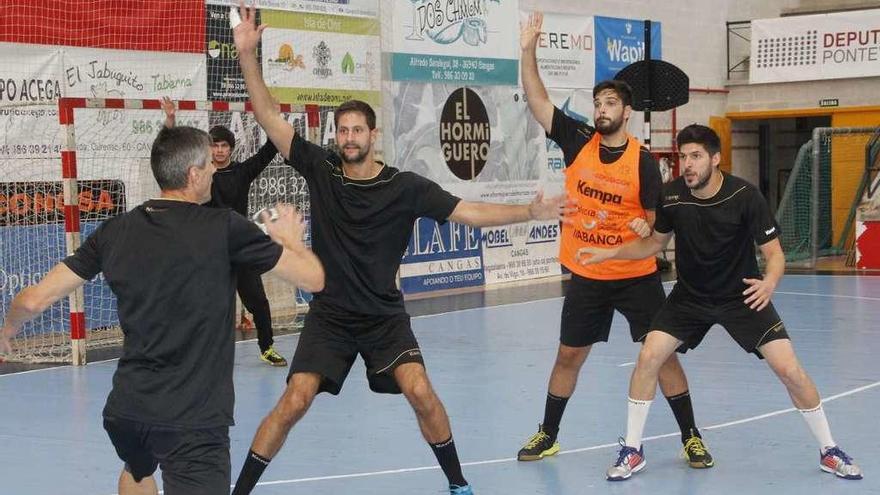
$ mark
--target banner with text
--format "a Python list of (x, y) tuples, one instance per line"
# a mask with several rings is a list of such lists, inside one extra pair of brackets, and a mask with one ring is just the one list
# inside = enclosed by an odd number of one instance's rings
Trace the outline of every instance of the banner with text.
[[(205, 25), (206, 35), (206, 42), (207, 98), (211, 100), (228, 101), (243, 101), (248, 99), (248, 95), (239, 63), (237, 49), (234, 43), (232, 32), (229, 21), (229, 8), (225, 6), (213, 5), (207, 5)], [(260, 61), (261, 41), (257, 46), (257, 56)], [(260, 22), (260, 10), (256, 12), (258, 25)]]
[[(399, 168), (416, 172), (436, 182), (452, 193), (466, 200), (524, 204), (531, 201), (539, 188), (548, 195), (561, 194), (563, 178), (561, 170), (548, 168), (545, 136), (540, 126), (531, 115), (518, 87), (484, 86), (466, 87), (408, 82), (394, 84), (393, 119), (386, 129), (394, 138), (392, 142), (394, 163)], [(553, 232), (540, 229), (545, 223), (531, 222), (528, 229), (483, 229), (480, 239), (486, 282), (490, 283), (557, 274), (559, 270), (555, 257), (558, 245)], [(526, 267), (518, 258), (524, 258), (525, 248), (534, 265)]]
[(394, 0), (392, 14), (393, 33), (390, 46), (391, 68), (391, 79), (397, 81), (427, 81), (470, 84), (493, 84), (516, 85), (518, 76), (519, 42), (518, 37), (518, 0)]
[[(594, 20), (591, 16), (545, 13), (536, 52), (539, 72), (546, 88), (593, 88), (595, 79), (596, 49), (595, 50)], [(526, 22), (530, 12), (520, 12), (520, 22)]]
[(412, 236), (402, 260), (400, 271), (401, 291), (408, 294), (438, 290), (483, 285), (485, 281), (480, 246), (480, 230), (461, 224), (450, 222), (441, 225), (429, 218), (418, 218), (415, 223)]
[[(645, 59), (645, 21), (596, 16), (595, 21), (596, 58), (595, 81), (601, 81), (612, 79), (622, 69), (632, 63)], [(661, 37), (661, 22), (651, 22), (651, 59), (662, 59)]]
[(880, 76), (880, 9), (753, 20), (751, 25), (750, 83), (767, 83)]
[(380, 102), (380, 60), (379, 23), (374, 19), (313, 14), (297, 14), (279, 11), (262, 11), (263, 22), (271, 26), (263, 33), (263, 75), (271, 92), (279, 101), (300, 104), (337, 105), (349, 99), (360, 99), (376, 107)]
[[(0, 182), (0, 314), (6, 314), (12, 299), (21, 289), (40, 281), (52, 267), (66, 255), (62, 183), (58, 181)], [(125, 211), (127, 199), (124, 184), (120, 181), (108, 180), (104, 181), (78, 181), (81, 228), (84, 240), (102, 221)], [(116, 324), (115, 299), (102, 276), (86, 284), (85, 289), (90, 296), (85, 310), (88, 329)], [(66, 318), (70, 315), (65, 302), (53, 306), (49, 312), (25, 328), (37, 332), (67, 328)]]

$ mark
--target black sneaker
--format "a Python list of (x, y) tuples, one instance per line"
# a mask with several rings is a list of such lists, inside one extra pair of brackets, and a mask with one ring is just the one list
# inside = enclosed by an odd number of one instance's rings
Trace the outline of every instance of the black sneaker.
[(543, 429), (542, 425), (539, 425), (539, 429), (537, 433), (532, 436), (518, 453), (517, 458), (520, 461), (531, 461), (540, 460), (547, 456), (552, 456), (559, 452), (560, 448), (560, 444), (550, 437)]
[(269, 347), (267, 350), (261, 353), (260, 358), (262, 361), (266, 362), (272, 366), (279, 366), (277, 367), (286, 366), (288, 364), (284, 357), (283, 357), (275, 351), (273, 347)]
[(698, 469), (711, 468), (714, 464), (714, 460), (700, 437), (693, 435), (685, 441), (683, 449), (683, 457), (687, 460), (690, 467)]

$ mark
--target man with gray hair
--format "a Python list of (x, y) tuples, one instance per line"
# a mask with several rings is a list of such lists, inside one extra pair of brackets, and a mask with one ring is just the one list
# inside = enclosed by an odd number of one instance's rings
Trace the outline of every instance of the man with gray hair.
[(119, 495), (158, 493), (152, 474), (161, 465), (165, 494), (206, 494), (228, 493), (230, 484), (229, 426), (233, 424), (234, 295), (236, 270), (244, 267), (278, 276), (309, 291), (320, 291), (324, 284), (324, 269), (315, 255), (302, 243), (303, 221), (291, 205), (279, 205), (272, 216), (262, 214), (268, 234), (232, 210), (199, 206), (210, 200), (214, 167), (211, 161), (211, 140), (206, 132), (189, 127), (162, 129), (151, 147), (151, 167), (162, 195), (101, 224), (73, 255), (59, 262), (39, 284), (26, 288), (14, 298), (0, 333), (0, 353), (11, 352), (11, 338), (29, 321), (102, 271), (118, 302), (119, 321), (126, 339), (103, 414), (104, 426), (120, 458), (126, 463), (119, 479)]

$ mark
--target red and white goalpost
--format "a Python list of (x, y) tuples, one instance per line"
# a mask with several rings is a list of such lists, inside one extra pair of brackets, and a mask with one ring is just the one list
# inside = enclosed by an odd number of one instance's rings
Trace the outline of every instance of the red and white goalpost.
[[(159, 193), (149, 167), (149, 146), (164, 121), (160, 99), (58, 98), (58, 121), (60, 132), (61, 189), (53, 179), (58, 173), (36, 172), (25, 180), (5, 183), (6, 190), (0, 192), (15, 215), (16, 244), (24, 246), (13, 258), (21, 257), (21, 273), (43, 272), (62, 257), (73, 253), (92, 230), (103, 220), (131, 209)], [(115, 299), (100, 275), (97, 280), (86, 284), (50, 310), (48, 316), (28, 325), (15, 341), (13, 359), (34, 362), (69, 362), (77, 366), (86, 363), (86, 350), (122, 344), (122, 335), (115, 312)], [(228, 125), (236, 135), (237, 141), (233, 160), (250, 157), (266, 139), (254, 120), (249, 102), (176, 100), (178, 125), (189, 125), (205, 129), (217, 124)], [(252, 185), (249, 201), (252, 212), (280, 201), (293, 203), (309, 217), (308, 192), (303, 178), (277, 158)], [(306, 308), (303, 295), (281, 282), (266, 277), (265, 284), (276, 327), (293, 327), (297, 312)], [(296, 107), (281, 103), (280, 110), (310, 141), (319, 142), (320, 113), (317, 106)], [(37, 264), (26, 258), (54, 243), (63, 243), (54, 254), (45, 255)], [(51, 129), (43, 142), (51, 143)], [(58, 230), (63, 222), (63, 242)], [(30, 283), (40, 277), (30, 275)]]

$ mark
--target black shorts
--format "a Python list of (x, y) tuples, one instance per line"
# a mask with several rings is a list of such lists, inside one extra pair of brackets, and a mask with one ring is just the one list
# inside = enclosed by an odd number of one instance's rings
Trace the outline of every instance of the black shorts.
[(759, 358), (764, 359), (757, 348), (773, 340), (790, 339), (781, 319), (771, 303), (760, 311), (755, 311), (744, 303), (745, 296), (723, 301), (713, 301), (699, 298), (676, 286), (671, 293), (665, 304), (652, 323), (651, 328), (671, 335), (682, 341), (684, 350), (696, 348), (714, 323), (724, 327), (728, 333), (745, 351), (756, 354)]
[(650, 329), (650, 323), (665, 301), (665, 295), (659, 273), (655, 273), (644, 276), (619, 280), (593, 280), (573, 274), (566, 290), (561, 318), (561, 329), (560, 342), (564, 345), (574, 347), (584, 347), (599, 342), (608, 342), (614, 311), (619, 311), (629, 322), (632, 341), (637, 342), (643, 340)]
[(393, 375), (394, 369), (401, 364), (414, 362), (424, 365), (420, 349), (411, 328), (409, 315), (405, 313), (386, 315), (360, 315), (337, 310), (313, 309), (306, 314), (304, 327), (291, 363), (288, 379), (295, 373), (308, 372), (320, 374), (323, 378), (318, 392), (338, 394), (358, 354), (362, 356), (365, 362), (370, 389), (379, 393), (399, 394), (401, 391)]
[(104, 417), (104, 426), (119, 457), (126, 464), (126, 468), (138, 482), (154, 473), (157, 467), (161, 467), (165, 495), (195, 494), (214, 495), (220, 493), (228, 493), (231, 481), (229, 426), (201, 429), (176, 429), (154, 426), (124, 419)]

